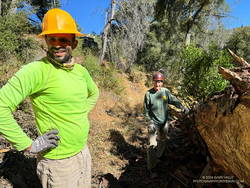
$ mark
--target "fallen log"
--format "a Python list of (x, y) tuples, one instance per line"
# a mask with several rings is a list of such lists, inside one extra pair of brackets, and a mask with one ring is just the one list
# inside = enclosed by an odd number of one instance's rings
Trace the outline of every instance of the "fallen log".
[(196, 112), (195, 118), (196, 126), (207, 145), (213, 161), (222, 168), (227, 174), (238, 177), (239, 181), (250, 186), (250, 127), (249, 125), (250, 119), (250, 65), (243, 58), (239, 57), (229, 50), (230, 53), (240, 67), (231, 69), (219, 68), (219, 72), (224, 78), (230, 82), (231, 86), (226, 89), (222, 92), (212, 97), (205, 103), (199, 105)]

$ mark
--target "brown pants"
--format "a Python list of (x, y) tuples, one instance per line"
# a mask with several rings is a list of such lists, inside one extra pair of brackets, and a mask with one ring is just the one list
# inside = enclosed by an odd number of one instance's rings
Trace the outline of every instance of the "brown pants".
[(58, 160), (54, 160), (42, 158), (43, 159), (38, 160), (37, 169), (37, 174), (41, 182), (43, 188), (90, 188), (91, 186), (91, 158), (89, 150), (87, 146), (81, 151), (81, 152), (74, 156), (63, 159)]

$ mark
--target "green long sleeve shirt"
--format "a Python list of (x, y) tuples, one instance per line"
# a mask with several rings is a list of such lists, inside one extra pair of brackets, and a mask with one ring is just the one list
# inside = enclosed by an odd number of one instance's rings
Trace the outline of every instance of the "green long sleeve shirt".
[(170, 117), (168, 109), (168, 104), (171, 104), (177, 107), (178, 108), (182, 108), (182, 105), (176, 97), (172, 95), (168, 89), (166, 88), (161, 88), (161, 90), (156, 92), (154, 89), (155, 88), (152, 88), (146, 92), (144, 99), (144, 113), (145, 117), (149, 120), (153, 120), (155, 124), (160, 125), (162, 125), (166, 123), (170, 118)]
[(65, 70), (56, 67), (47, 60), (47, 58), (44, 58), (39, 61), (32, 62), (22, 67), (0, 90), (0, 133), (16, 147), (20, 151), (25, 149), (31, 145), (32, 141), (23, 131), (14, 119), (12, 113), (23, 100), (29, 95), (31, 99), (33, 108), (35, 114), (35, 118), (39, 133), (42, 134), (52, 129), (57, 129), (59, 132), (60, 139), (58, 147), (52, 149), (47, 152), (43, 153), (43, 157), (50, 159), (63, 159), (74, 155), (81, 151), (85, 146), (87, 142), (89, 129), (88, 114), (95, 104), (99, 95), (99, 90), (86, 69), (79, 64), (75, 64), (72, 70)]

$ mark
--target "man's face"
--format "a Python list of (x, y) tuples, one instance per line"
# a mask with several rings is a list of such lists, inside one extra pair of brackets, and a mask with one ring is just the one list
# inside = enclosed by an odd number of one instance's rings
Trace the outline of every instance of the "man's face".
[(67, 63), (70, 59), (72, 54), (72, 50), (77, 47), (77, 42), (73, 34), (49, 34), (45, 36), (45, 38), (48, 48), (48, 52), (49, 56), (58, 62), (64, 64), (62, 63)]
[(162, 87), (163, 85), (163, 81), (161, 80), (154, 80), (153, 83), (155, 91), (159, 91)]

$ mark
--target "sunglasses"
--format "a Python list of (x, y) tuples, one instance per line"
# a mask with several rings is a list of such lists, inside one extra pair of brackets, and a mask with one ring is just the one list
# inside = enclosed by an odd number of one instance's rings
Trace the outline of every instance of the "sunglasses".
[(48, 43), (52, 44), (56, 44), (54, 43), (58, 42), (63, 45), (72, 45), (70, 44), (74, 41), (74, 37), (70, 36), (71, 37), (62, 37), (50, 36), (46, 36), (46, 38), (48, 42)]

